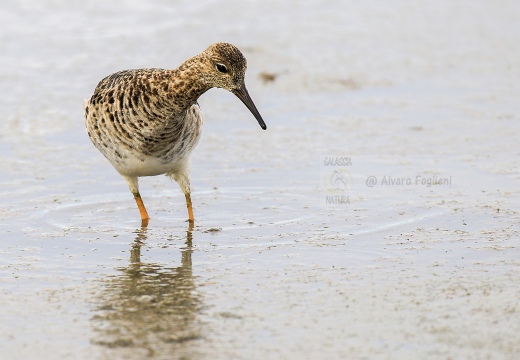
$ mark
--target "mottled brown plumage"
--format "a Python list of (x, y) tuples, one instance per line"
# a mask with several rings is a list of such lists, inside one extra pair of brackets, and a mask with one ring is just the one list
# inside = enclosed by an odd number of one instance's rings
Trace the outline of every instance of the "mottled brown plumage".
[(101, 80), (89, 101), (84, 106), (87, 132), (92, 142), (124, 178), (133, 194), (141, 214), (142, 221), (146, 223), (149, 218), (139, 193), (138, 177), (165, 174), (178, 182), (185, 195), (190, 222), (194, 220), (191, 203), (189, 173), (190, 154), (198, 142), (201, 132), (202, 120), (197, 100), (202, 94), (211, 88), (218, 87), (232, 92), (243, 101), (257, 119), (262, 129), (266, 126), (246, 90), (244, 79), (247, 63), (243, 55), (235, 46), (225, 43), (218, 43), (212, 45), (203, 52), (187, 60), (177, 69), (169, 70), (152, 68), (120, 71)]

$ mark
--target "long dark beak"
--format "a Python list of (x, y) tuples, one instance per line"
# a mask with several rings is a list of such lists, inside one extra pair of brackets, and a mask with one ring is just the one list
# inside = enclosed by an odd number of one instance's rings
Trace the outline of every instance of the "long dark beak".
[(245, 84), (242, 84), (242, 86), (232, 91), (232, 93), (236, 95), (244, 104), (251, 112), (255, 117), (263, 130), (266, 130), (266, 125), (257, 109), (248, 93), (247, 88), (246, 90)]

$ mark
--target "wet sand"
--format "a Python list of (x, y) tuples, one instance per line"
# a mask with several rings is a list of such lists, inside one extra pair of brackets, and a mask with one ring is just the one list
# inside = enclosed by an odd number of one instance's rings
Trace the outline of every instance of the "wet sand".
[[(321, 2), (317, 4), (264, 2), (255, 4), (170, 2), (109, 4), (100, 1), (82, 5), (44, 1), (7, 4), (2, 11), (0, 74), (0, 148), (1, 152), (0, 257), (0, 358), (5, 359), (267, 359), (515, 359), (520, 352), (520, 230), (519, 146), (520, 6), (513, 1), (491, 4), (462, 1), (418, 4), (409, 0), (392, 3)], [(103, 76), (125, 68), (173, 67), (217, 41), (229, 41), (242, 49), (248, 60), (247, 87), (269, 128), (264, 132), (236, 97), (221, 90), (211, 90), (199, 99), (205, 120), (203, 137), (192, 158), (192, 195), (196, 220), (194, 229), (188, 227), (183, 196), (178, 186), (164, 176), (141, 179), (141, 192), (151, 217), (150, 225), (142, 230), (135, 204), (123, 180), (90, 143), (83, 126), (82, 103)], [(343, 201), (328, 201), (326, 196), (344, 196)], [(325, 158), (349, 161), (326, 164)]]

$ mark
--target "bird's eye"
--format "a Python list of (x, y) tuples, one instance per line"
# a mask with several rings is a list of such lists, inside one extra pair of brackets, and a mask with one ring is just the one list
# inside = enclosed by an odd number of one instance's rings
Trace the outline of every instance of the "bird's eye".
[(217, 70), (222, 73), (227, 73), (228, 71), (225, 65), (218, 63), (216, 65)]

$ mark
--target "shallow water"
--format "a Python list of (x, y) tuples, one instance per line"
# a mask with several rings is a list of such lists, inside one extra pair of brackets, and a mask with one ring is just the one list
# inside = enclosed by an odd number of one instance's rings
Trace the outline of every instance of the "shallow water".
[[(399, 2), (240, 3), (140, 2), (76, 4), (58, 1), (10, 2), (2, 8), (0, 71), (1, 230), (0, 265), (0, 357), (8, 359), (127, 359), (154, 358), (413, 359), (514, 359), (520, 351), (519, 276), (520, 264), (519, 113), (520, 6), (511, 0), (497, 4), (464, 1), (427, 3)], [(177, 185), (165, 177), (141, 178), (141, 192), (152, 219), (148, 227), (141, 230), (138, 212), (125, 183), (87, 139), (83, 124), (82, 103), (103, 76), (124, 68), (173, 67), (217, 40), (239, 45), (248, 59), (247, 87), (269, 128), (262, 132), (252, 115), (233, 95), (214, 89), (199, 99), (205, 120), (203, 137), (192, 158), (192, 195), (197, 222), (189, 229), (183, 197)], [(337, 167), (323, 164), (325, 157), (349, 159)], [(343, 203), (326, 203), (330, 195), (344, 196)], [(445, 184), (427, 184), (444, 178)]]

